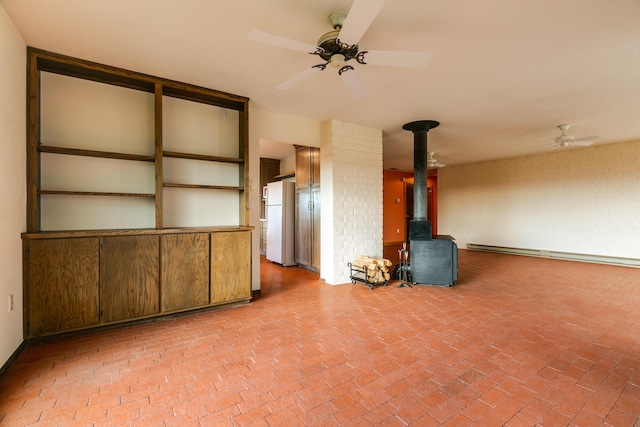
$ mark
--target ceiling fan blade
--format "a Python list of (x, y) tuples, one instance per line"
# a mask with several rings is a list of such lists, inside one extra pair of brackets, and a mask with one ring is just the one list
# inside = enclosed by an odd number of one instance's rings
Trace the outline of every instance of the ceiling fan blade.
[(276, 89), (281, 90), (285, 90), (290, 88), (315, 75), (323, 70), (323, 67), (314, 66), (310, 68), (306, 69), (300, 73), (297, 74), (286, 81), (277, 86)]
[(371, 50), (369, 51), (364, 51), (363, 60), (364, 64), (387, 66), (412, 67), (426, 67), (431, 58), (431, 53), (424, 51), (395, 51)]
[(307, 43), (300, 42), (295, 40), (253, 29), (248, 35), (248, 38), (253, 41), (259, 42), (271, 45), (294, 50), (307, 53), (314, 53), (320, 48)]
[(582, 138), (579, 140), (575, 140), (571, 142), (571, 145), (583, 146), (587, 146), (591, 145), (596, 141), (590, 140), (583, 140)]
[(348, 45), (357, 45), (361, 38), (383, 7), (385, 0), (354, 0), (347, 17), (344, 21), (338, 39), (342, 42)]
[(340, 76), (343, 82), (350, 92), (354, 98), (358, 99), (363, 97), (367, 95), (368, 90), (354, 68), (350, 67), (349, 68), (340, 70)]
[[(585, 145), (589, 145), (595, 142), (595, 140), (600, 139), (600, 137), (596, 135), (592, 135), (592, 136), (577, 138), (578, 139), (574, 139), (573, 143), (589, 142), (587, 143), (590, 143)], [(576, 144), (579, 145), (584, 145), (582, 144)]]

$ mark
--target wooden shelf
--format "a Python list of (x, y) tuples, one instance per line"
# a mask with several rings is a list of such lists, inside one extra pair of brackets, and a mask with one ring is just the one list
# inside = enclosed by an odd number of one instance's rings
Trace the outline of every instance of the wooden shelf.
[(179, 228), (147, 229), (91, 230), (73, 230), (51, 231), (42, 231), (34, 233), (22, 233), (22, 240), (35, 240), (58, 239), (86, 237), (102, 237), (152, 235), (180, 234), (201, 233), (232, 232), (242, 232), (253, 231), (255, 227), (249, 226), (217, 226), (215, 227), (187, 227)]
[(163, 187), (178, 188), (206, 189), (227, 190), (240, 191), (244, 191), (244, 187), (238, 186), (231, 186), (209, 185), (186, 184), (172, 183), (167, 183), (163, 183)]
[(217, 156), (205, 155), (188, 153), (184, 153), (169, 151), (163, 151), (163, 156), (165, 157), (185, 159), (197, 160), (228, 163), (240, 164), (244, 164), (244, 159), (240, 158), (233, 158)]
[(104, 158), (124, 160), (129, 160), (151, 162), (155, 162), (155, 157), (152, 155), (143, 155), (123, 153), (100, 151), (53, 146), (40, 144), (38, 147), (38, 151), (42, 153), (48, 153), (68, 155), (90, 157)]
[(296, 176), (294, 171), (290, 173), (277, 175), (271, 178), (270, 182), (277, 181), (278, 181), (289, 178), (293, 178)]
[(71, 195), (94, 196), (106, 196), (129, 197), (141, 197), (154, 198), (156, 194), (148, 193), (126, 193), (104, 192), (97, 192), (75, 191), (49, 190), (40, 190), (38, 193), (42, 195)]

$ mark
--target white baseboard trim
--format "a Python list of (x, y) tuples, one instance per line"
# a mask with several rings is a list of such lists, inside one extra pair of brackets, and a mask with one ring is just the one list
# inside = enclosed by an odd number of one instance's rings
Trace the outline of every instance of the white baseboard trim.
[(530, 256), (535, 257), (557, 259), (585, 262), (604, 264), (640, 268), (640, 259), (598, 255), (584, 254), (565, 252), (535, 249), (517, 248), (467, 243), (467, 249), (472, 250), (498, 253), (514, 255)]

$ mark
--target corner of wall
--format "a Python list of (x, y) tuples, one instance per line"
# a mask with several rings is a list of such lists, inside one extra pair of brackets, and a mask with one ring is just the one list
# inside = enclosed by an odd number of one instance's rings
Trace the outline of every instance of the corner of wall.
[[(0, 225), (0, 268), (2, 272), (0, 279), (0, 366), (9, 360), (23, 342), (23, 327), (22, 308), (23, 302), (22, 279), (22, 246), (21, 233), (26, 231), (26, 152), (25, 148), (26, 140), (26, 44), (6, 12), (0, 4), (0, 61), (3, 65), (0, 75), (0, 98), (3, 104), (0, 116), (0, 138), (3, 142), (3, 154), (0, 158), (0, 192), (4, 207), (1, 212)], [(13, 295), (14, 304), (13, 312), (8, 310), (9, 295)]]

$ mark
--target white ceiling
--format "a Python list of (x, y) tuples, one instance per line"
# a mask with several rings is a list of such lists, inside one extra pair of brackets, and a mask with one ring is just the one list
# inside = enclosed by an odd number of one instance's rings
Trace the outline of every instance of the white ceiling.
[(28, 45), (107, 64), (250, 97), (253, 107), (313, 120), (335, 119), (383, 129), (384, 167), (412, 170), (413, 134), (402, 129), (402, 125), (413, 120), (430, 119), (441, 121), (440, 127), (429, 132), (429, 148), (443, 164), (461, 164), (544, 152), (559, 133), (557, 124), (572, 123), (570, 133), (578, 137), (599, 134), (598, 144), (640, 139), (640, 0), (388, 0), (361, 40), (360, 49), (389, 50), (428, 50), (433, 54), (429, 66), (420, 69), (355, 65), (370, 94), (361, 99), (353, 99), (331, 67), (287, 91), (275, 90), (276, 86), (304, 69), (320, 62), (319, 57), (250, 41), (246, 35), (254, 28), (315, 45), (318, 38), (332, 29), (327, 18), (332, 11), (348, 11), (353, 0), (120, 0), (98, 1), (76, 0), (0, 0)]

